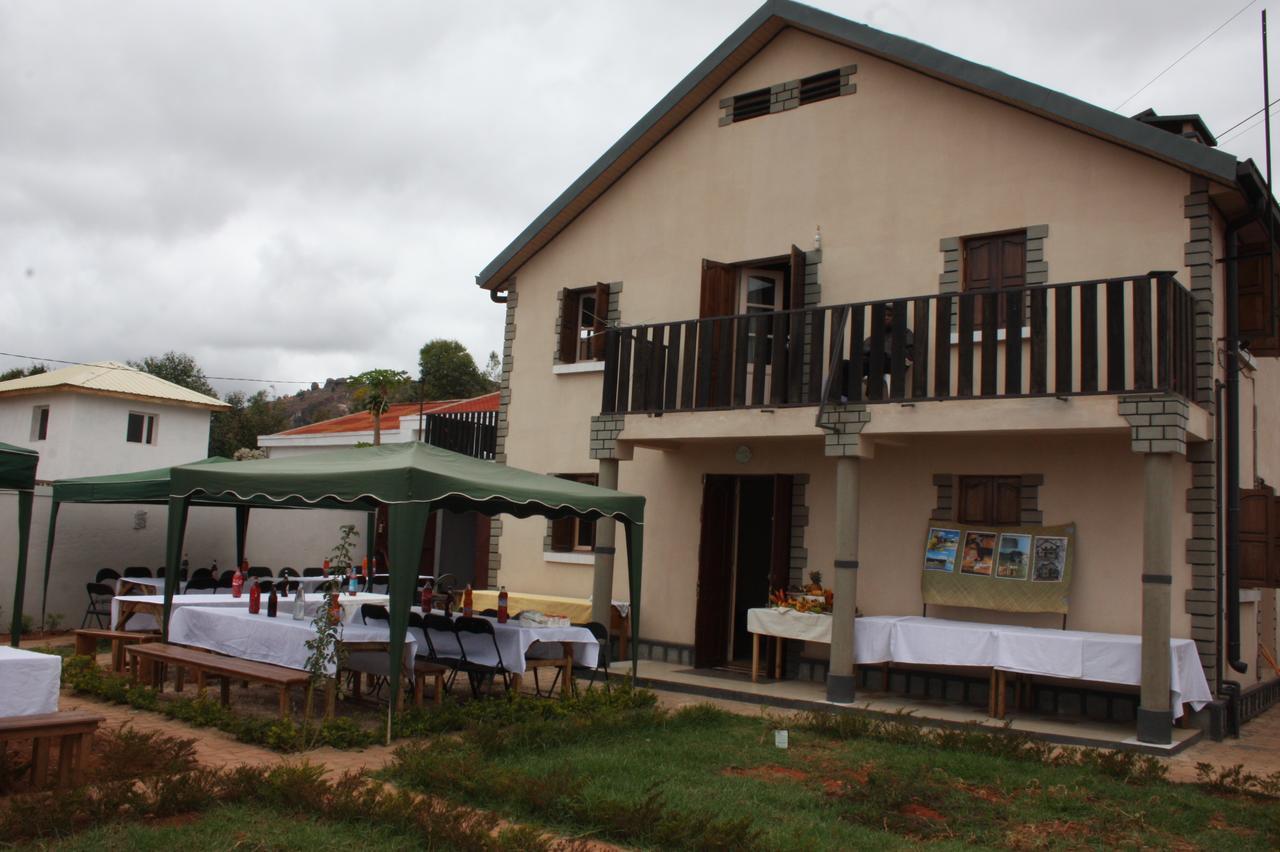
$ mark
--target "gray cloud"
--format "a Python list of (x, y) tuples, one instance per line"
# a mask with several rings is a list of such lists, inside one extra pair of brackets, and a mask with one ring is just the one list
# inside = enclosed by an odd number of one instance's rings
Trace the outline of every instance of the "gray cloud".
[[(502, 311), (473, 286), (473, 276), (555, 196), (756, 8), (756, 2), (481, 2), (449, 5), (414, 2), (42, 2), (0, 4), (0, 328), (6, 350), (67, 359), (135, 358), (172, 348), (190, 351), (211, 374), (312, 381), (378, 366), (413, 369), (420, 343), (439, 336), (460, 338), (479, 360), (500, 347)], [(822, 7), (1112, 108), (1237, 9), (1189, 2), (832, 2)], [(1122, 110), (1201, 111), (1213, 129), (1222, 130), (1261, 105), (1257, 13), (1260, 2)], [(1224, 146), (1261, 162), (1260, 127)]]

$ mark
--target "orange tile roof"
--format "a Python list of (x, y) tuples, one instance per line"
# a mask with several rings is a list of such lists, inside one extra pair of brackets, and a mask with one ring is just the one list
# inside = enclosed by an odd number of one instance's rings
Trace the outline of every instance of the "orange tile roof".
[[(276, 433), (279, 436), (371, 432), (373, 428), (373, 415), (368, 411), (362, 411)], [(499, 393), (495, 392), (468, 399), (443, 400), (426, 402), (421, 409), (425, 414), (495, 411), (499, 410)], [(401, 417), (419, 414), (419, 402), (392, 404), (381, 418), (381, 430), (399, 430)]]

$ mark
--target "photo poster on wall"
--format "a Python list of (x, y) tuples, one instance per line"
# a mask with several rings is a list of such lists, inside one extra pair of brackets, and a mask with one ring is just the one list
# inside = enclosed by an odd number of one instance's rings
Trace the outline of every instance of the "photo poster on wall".
[(1067, 613), (1075, 544), (1075, 525), (1005, 527), (987, 528), (940, 524), (928, 527), (925, 542), (921, 584), (924, 603), (978, 608), (1011, 612)]

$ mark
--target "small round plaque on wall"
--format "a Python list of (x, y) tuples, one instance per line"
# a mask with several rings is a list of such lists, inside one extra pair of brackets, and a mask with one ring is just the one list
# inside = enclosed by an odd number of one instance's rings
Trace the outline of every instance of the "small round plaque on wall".
[(735, 452), (735, 458), (738, 463), (742, 464), (746, 464), (752, 460), (752, 452), (750, 447), (746, 445), (740, 445)]

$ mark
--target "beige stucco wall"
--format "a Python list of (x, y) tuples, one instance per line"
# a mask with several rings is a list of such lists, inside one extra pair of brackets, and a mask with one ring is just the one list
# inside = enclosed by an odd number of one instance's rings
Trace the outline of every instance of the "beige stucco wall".
[[(600, 374), (555, 375), (552, 370), (558, 289), (621, 280), (621, 316), (625, 325), (697, 316), (701, 258), (733, 262), (785, 253), (793, 243), (810, 250), (820, 226), (824, 304), (938, 292), (939, 239), (1047, 223), (1045, 257), (1053, 283), (1172, 269), (1187, 283), (1182, 253), (1189, 234), (1183, 211), (1189, 176), (1176, 168), (815, 37), (786, 30), (519, 271), (507, 458), (514, 465), (549, 472), (589, 472), (588, 421), (600, 409)], [(1045, 522), (1080, 522), (1078, 587), (1069, 627), (1130, 632), (1138, 630), (1142, 460), (1130, 452), (1125, 435), (1080, 438), (1016, 439), (932, 436), (881, 449), (865, 466), (862, 607), (865, 612), (920, 612), (917, 554), (933, 498), (931, 473), (1045, 472)], [(622, 467), (622, 487), (648, 495), (644, 632), (653, 639), (692, 642), (701, 477), (706, 472), (810, 473), (811, 530), (831, 530), (831, 463), (821, 456), (821, 439), (753, 440), (754, 458), (746, 471), (733, 461), (734, 433), (725, 438), (662, 451), (641, 448)], [(718, 98), (856, 62), (858, 93), (720, 128)], [(506, 520), (500, 581), (511, 588), (584, 595), (591, 589), (590, 566), (546, 563), (541, 556), (545, 522)], [(1188, 573), (1182, 557), (1191, 522), (1180, 512), (1175, 519), (1174, 635), (1189, 635), (1189, 620), (1181, 604)], [(830, 537), (810, 534), (809, 562), (818, 568), (831, 563)], [(1180, 506), (1190, 473), (1179, 461), (1174, 506)], [(875, 530), (907, 528), (897, 540), (875, 539)], [(621, 548), (615, 591), (625, 590)]]

